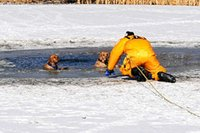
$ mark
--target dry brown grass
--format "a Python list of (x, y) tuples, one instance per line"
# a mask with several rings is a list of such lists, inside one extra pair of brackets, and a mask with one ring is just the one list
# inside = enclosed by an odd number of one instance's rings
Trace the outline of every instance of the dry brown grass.
[(15, 4), (40, 4), (38, 3), (45, 4), (66, 4), (70, 3), (85, 4), (126, 4), (143, 5), (181, 5), (196, 6), (200, 6), (200, 0), (0, 0), (0, 3), (6, 4), (10, 3)]
[(64, 0), (0, 0), (0, 3), (7, 4), (61, 4), (68, 3)]

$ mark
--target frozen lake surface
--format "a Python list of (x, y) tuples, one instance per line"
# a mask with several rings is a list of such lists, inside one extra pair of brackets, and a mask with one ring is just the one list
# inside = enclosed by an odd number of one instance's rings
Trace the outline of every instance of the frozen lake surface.
[[(102, 47), (98, 48), (94, 47), (87, 47), (83, 48), (74, 48), (46, 49), (28, 50), (6, 51), (0, 51), (0, 78), (59, 78), (81, 78), (96, 77), (100, 77), (104, 76), (105, 69), (95, 69), (94, 65), (98, 57), (98, 53), (101, 51), (110, 51), (112, 47)], [(191, 70), (200, 69), (200, 53), (198, 49), (192, 48), (173, 48), (159, 47), (155, 47), (155, 49), (157, 56), (160, 61), (162, 65), (166, 67), (169, 73), (178, 73)], [(70, 69), (68, 70), (54, 72), (50, 72), (43, 70), (43, 65), (48, 61), (49, 56), (54, 53), (59, 54), (60, 59), (59, 67), (67, 67)], [(122, 57), (119, 63), (121, 63), (124, 57)], [(116, 72), (119, 73), (119, 71)]]
[[(150, 81), (158, 90), (172, 101), (186, 108), (200, 116), (200, 51), (200, 8), (196, 6), (180, 6), (114, 5), (0, 5), (0, 13), (0, 102), (0, 133), (91, 133), (196, 133), (200, 133), (200, 119), (184, 110), (179, 108), (157, 96), (152, 90), (153, 89), (149, 82), (139, 82), (122, 77), (110, 78), (104, 77), (104, 70), (95, 69), (93, 66), (96, 60), (99, 51), (104, 50), (110, 50), (119, 39), (124, 36), (127, 30), (133, 31), (137, 35), (145, 36), (152, 44), (162, 65), (166, 67), (170, 73), (174, 74), (177, 78), (177, 82), (174, 84), (164, 82)], [(60, 66), (69, 66), (69, 70), (56, 73), (50, 73), (41, 69), (51, 53), (57, 53), (61, 58)]]

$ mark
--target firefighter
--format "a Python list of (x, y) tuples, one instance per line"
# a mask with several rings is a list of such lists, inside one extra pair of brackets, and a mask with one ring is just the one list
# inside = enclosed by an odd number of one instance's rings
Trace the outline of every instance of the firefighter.
[(153, 49), (149, 41), (144, 37), (138, 36), (133, 33), (134, 32), (126, 31), (126, 36), (119, 40), (119, 42), (115, 45), (110, 54), (107, 70), (106, 69), (105, 75), (108, 76), (114, 74), (114, 68), (115, 66), (118, 62), (122, 54), (126, 53), (126, 56), (120, 68), (122, 75), (127, 75), (132, 78), (134, 78), (138, 81), (146, 81), (146, 78), (155, 80), (168, 82), (175, 83), (176, 81), (175, 77), (167, 73), (166, 74), (166, 69), (161, 65), (156, 57), (156, 54)]

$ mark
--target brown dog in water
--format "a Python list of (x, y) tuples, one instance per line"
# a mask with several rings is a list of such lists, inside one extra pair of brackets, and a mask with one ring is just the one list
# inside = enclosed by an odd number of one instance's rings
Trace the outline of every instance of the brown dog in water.
[(66, 70), (69, 68), (67, 67), (59, 68), (58, 65), (58, 63), (60, 60), (58, 56), (59, 55), (53, 54), (49, 57), (49, 58), (47, 63), (45, 64), (44, 64), (43, 68), (46, 70)]
[(59, 59), (58, 55), (54, 54), (52, 54), (49, 58), (47, 63), (45, 64), (44, 64), (43, 68), (46, 70), (58, 70), (58, 65), (57, 65), (59, 61)]
[(95, 67), (98, 68), (106, 68), (108, 64), (109, 56), (109, 52), (101, 51), (103, 52), (100, 52), (97, 60), (95, 64)]

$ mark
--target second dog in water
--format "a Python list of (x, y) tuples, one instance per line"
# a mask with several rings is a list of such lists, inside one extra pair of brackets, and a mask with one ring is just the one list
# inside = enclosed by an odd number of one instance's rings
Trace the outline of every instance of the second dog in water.
[(109, 52), (103, 51), (101, 52), (100, 52), (97, 60), (94, 66), (97, 68), (106, 68), (108, 64), (109, 56)]

